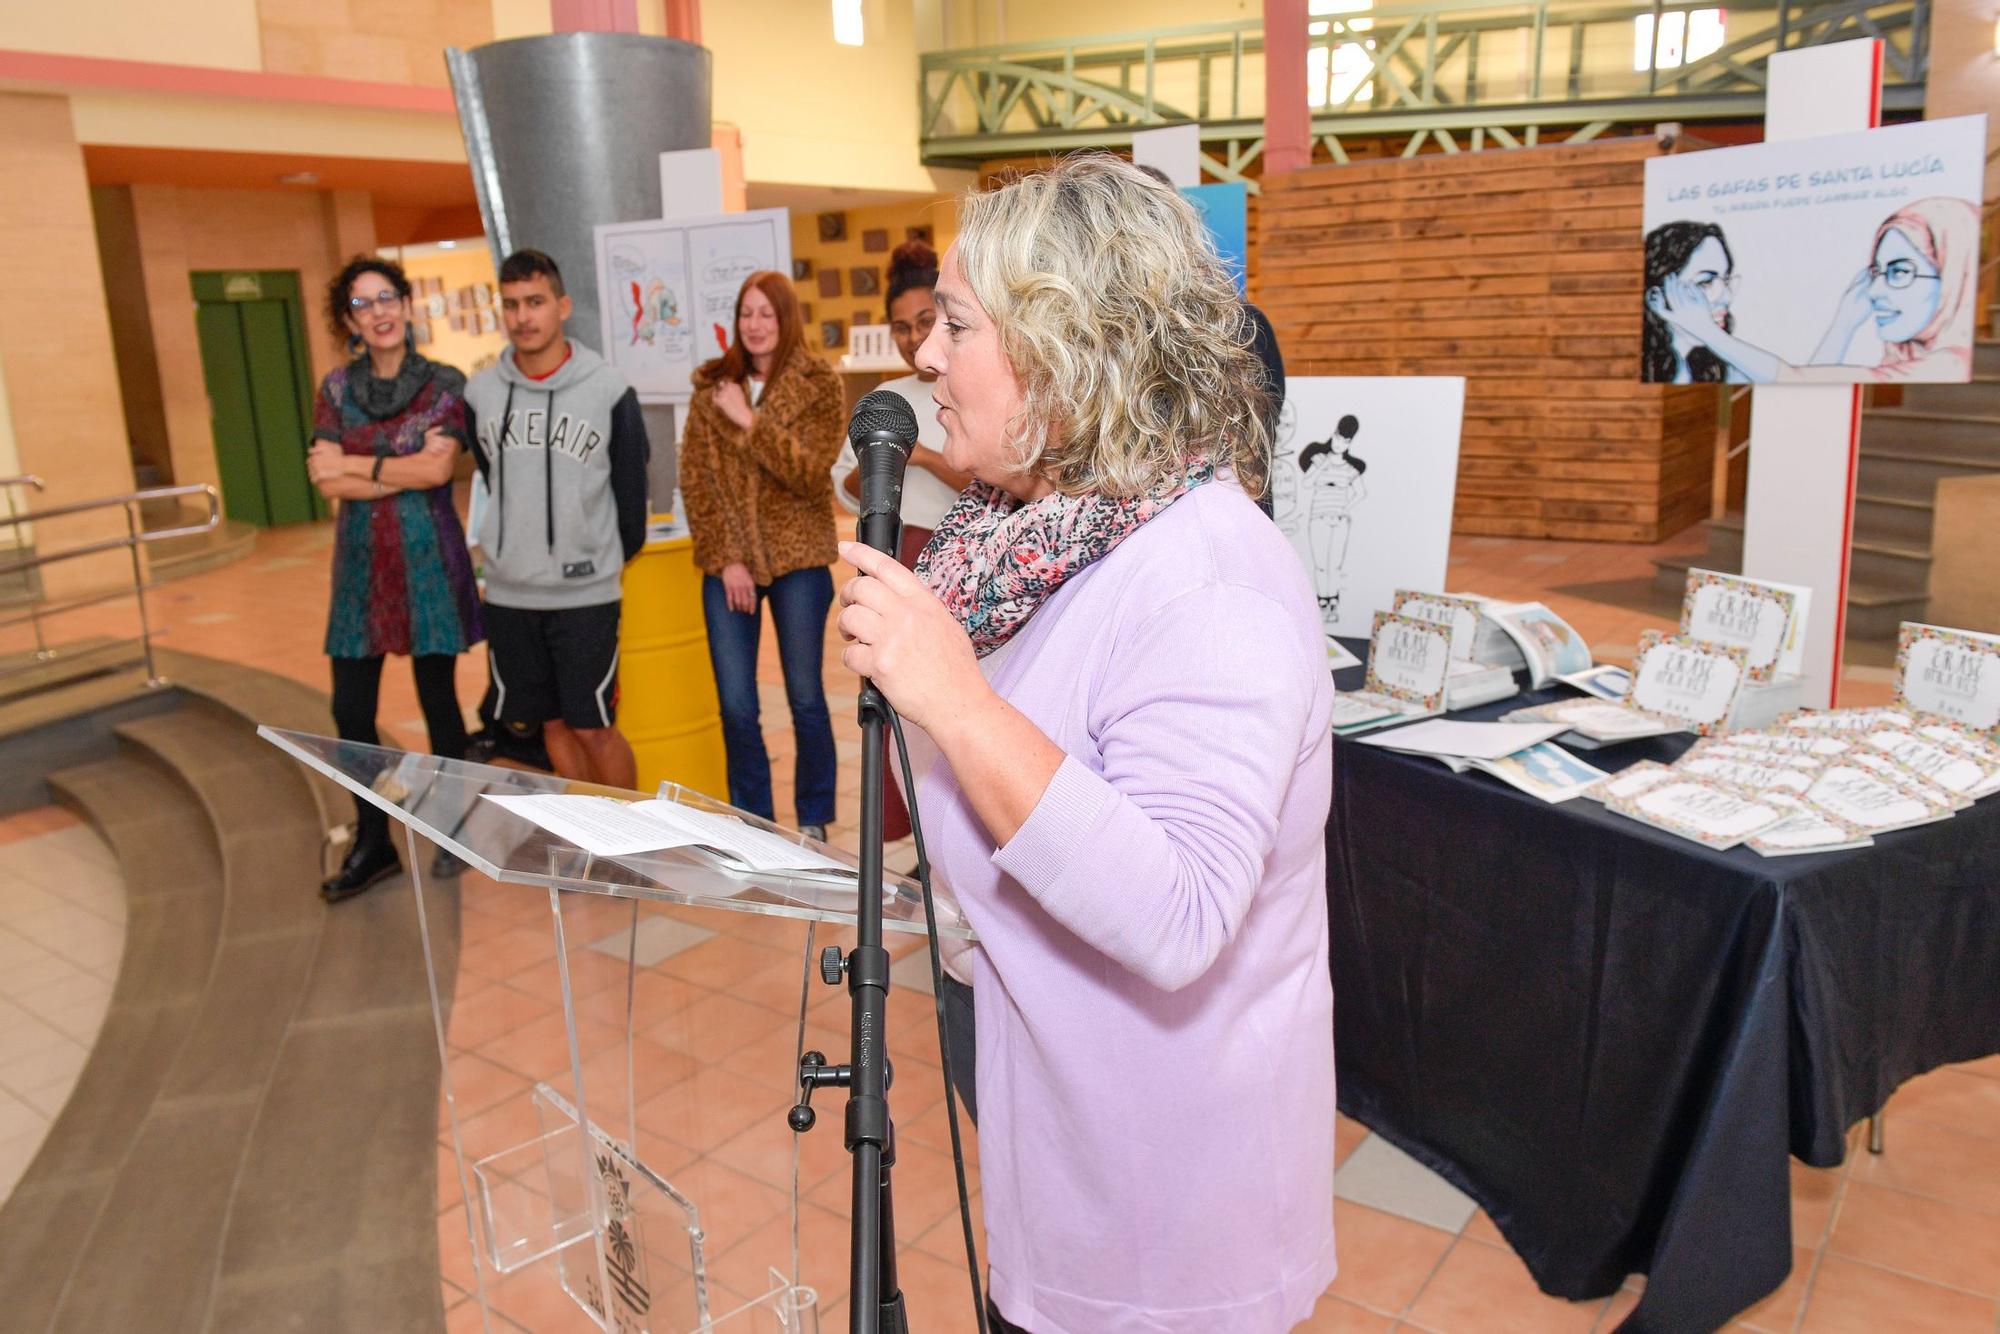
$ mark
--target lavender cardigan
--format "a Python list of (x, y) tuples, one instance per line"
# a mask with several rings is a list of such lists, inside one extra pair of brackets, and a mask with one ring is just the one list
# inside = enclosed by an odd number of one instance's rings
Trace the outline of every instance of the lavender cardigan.
[(1335, 1274), (1332, 1211), (1334, 1080), (1323, 835), (1331, 798), (1330, 685), (1313, 594), (1285, 538), (1237, 487), (1217, 482), (1190, 492), (1060, 589), (1015, 638), (981, 663), (991, 683), (1068, 754), (1023, 829), (997, 850), (942, 763), (920, 780), (920, 809), (937, 865), (983, 940), (970, 959), (976, 994), (981, 1179), (994, 1301), (1009, 1320), (1039, 1334), (1266, 1334), (1303, 1321)]

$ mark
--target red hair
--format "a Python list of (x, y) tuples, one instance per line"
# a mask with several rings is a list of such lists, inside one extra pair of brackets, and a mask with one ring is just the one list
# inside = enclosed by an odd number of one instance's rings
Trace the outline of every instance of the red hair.
[(746, 381), (752, 370), (750, 357), (743, 347), (740, 331), (740, 317), (744, 298), (754, 286), (770, 301), (778, 319), (778, 340), (772, 356), (769, 379), (774, 380), (781, 374), (789, 359), (803, 344), (802, 317), (798, 300), (789, 278), (776, 270), (755, 271), (746, 278), (736, 298), (729, 346), (722, 355), (703, 364), (696, 373), (700, 383), (708, 384), (727, 379), (741, 384)]

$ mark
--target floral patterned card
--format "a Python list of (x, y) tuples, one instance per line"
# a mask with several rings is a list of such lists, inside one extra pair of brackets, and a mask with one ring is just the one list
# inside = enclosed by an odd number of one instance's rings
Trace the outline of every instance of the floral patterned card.
[(1772, 759), (1744, 759), (1717, 751), (1683, 756), (1676, 766), (1683, 772), (1721, 782), (1752, 796), (1779, 790), (1803, 796), (1816, 776), (1817, 768), (1807, 768)]
[(1913, 712), (1945, 718), (1981, 732), (1992, 733), (2000, 728), (2000, 636), (1985, 635), (1906, 621), (1900, 628), (1895, 668), (1896, 701)]
[(1389, 612), (1378, 612), (1374, 615), (1364, 690), (1434, 713), (1442, 708), (1451, 662), (1451, 633), (1445, 626)]
[(1718, 850), (1728, 849), (1782, 821), (1789, 812), (1773, 803), (1752, 798), (1722, 784), (1695, 776), (1679, 774), (1672, 780), (1661, 782), (1634, 795), (1607, 799), (1606, 809)]
[(1781, 669), (1795, 672), (1803, 651), (1803, 626), (1810, 590), (1701, 569), (1689, 570), (1679, 624), (1680, 634), (1711, 643), (1745, 648), (1747, 679), (1756, 682), (1768, 681)]
[(1903, 787), (1929, 804), (1954, 813), (1972, 804), (1969, 798), (1961, 796), (1918, 774), (1896, 759), (1864, 746), (1845, 757), (1842, 762), (1870, 770)]
[(1836, 734), (1800, 731), (1781, 727), (1776, 729), (1724, 733), (1719, 739), (1741, 749), (1760, 751), (1782, 756), (1824, 759), (1845, 753), (1852, 743)]
[(1899, 782), (1868, 767), (1842, 761), (1830, 763), (1806, 794), (1806, 799), (1819, 810), (1871, 834), (1876, 834), (1950, 817), (1950, 811), (1931, 804)]
[(1917, 719), (1905, 709), (1892, 707), (1824, 710), (1800, 710), (1779, 715), (1773, 729), (1847, 737), (1885, 727), (1915, 727)]
[(1394, 594), (1392, 609), (1396, 614), (1445, 626), (1449, 632), (1451, 657), (1466, 662), (1473, 658), (1481, 613), (1481, 602), (1472, 598), (1399, 589)]
[[(1943, 721), (1929, 721), (1915, 729), (1918, 735), (1969, 756), (1986, 765), (2000, 771), (2000, 744), (1984, 734), (1971, 731), (1957, 724)], [(1967, 793), (1976, 800), (2000, 790), (2000, 772), (1996, 772), (1996, 776)]]
[(1669, 636), (1650, 630), (1641, 637), (1632, 667), (1633, 683), (1625, 705), (1706, 735), (1726, 726), (1747, 677), (1747, 653), (1742, 647), (1711, 644), (1686, 635)]
[(1660, 783), (1678, 777), (1677, 771), (1670, 766), (1652, 761), (1639, 761), (1590, 785), (1578, 794), (1587, 799), (1604, 802), (1614, 797), (1635, 796)]
[(1866, 743), (1918, 776), (1962, 798), (1970, 799), (1974, 793), (2000, 779), (2000, 766), (1988, 762), (1974, 754), (1906, 729), (1885, 728), (1865, 735)]

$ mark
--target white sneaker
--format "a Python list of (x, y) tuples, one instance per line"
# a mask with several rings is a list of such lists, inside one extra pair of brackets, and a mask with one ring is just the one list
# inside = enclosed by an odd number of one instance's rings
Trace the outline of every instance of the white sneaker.
[(801, 831), (810, 838), (823, 843), (827, 841), (828, 827), (824, 824), (801, 825)]

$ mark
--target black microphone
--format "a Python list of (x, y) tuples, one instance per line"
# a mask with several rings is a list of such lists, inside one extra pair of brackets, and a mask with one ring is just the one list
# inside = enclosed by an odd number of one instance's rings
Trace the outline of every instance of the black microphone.
[(899, 551), (901, 528), (900, 508), (905, 467), (918, 436), (918, 424), (909, 402), (894, 390), (878, 389), (865, 395), (856, 405), (849, 424), (848, 437), (856, 457), (860, 479), (860, 516), (857, 526), (857, 540), (894, 557)]

